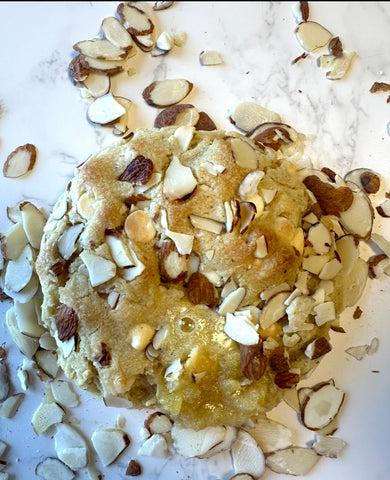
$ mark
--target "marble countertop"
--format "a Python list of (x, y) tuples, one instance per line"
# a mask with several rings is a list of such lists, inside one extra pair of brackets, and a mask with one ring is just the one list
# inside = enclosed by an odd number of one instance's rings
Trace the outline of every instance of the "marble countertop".
[[(134, 75), (121, 74), (112, 78), (112, 92), (132, 100), (131, 128), (152, 126), (157, 110), (143, 102), (141, 92), (151, 81), (169, 78), (185, 78), (195, 85), (186, 101), (207, 112), (219, 128), (234, 129), (227, 117), (228, 108), (239, 102), (252, 101), (279, 113), (283, 121), (308, 136), (308, 153), (315, 166), (327, 166), (341, 174), (358, 167), (368, 167), (380, 173), (385, 190), (390, 191), (390, 106), (386, 92), (369, 93), (374, 81), (390, 83), (390, 2), (309, 2), (311, 20), (317, 21), (341, 39), (345, 50), (357, 53), (347, 77), (337, 81), (328, 80), (316, 61), (322, 51), (314, 52), (297, 63), (291, 62), (303, 52), (294, 34), (296, 23), (292, 14), (293, 2), (174, 2), (173, 7), (155, 14), (157, 31), (186, 32), (188, 41), (165, 56), (155, 57), (139, 51), (133, 59)], [(2, 165), (8, 154), (21, 144), (32, 143), (38, 148), (37, 164), (28, 175), (19, 179), (7, 179), (0, 175), (0, 232), (10, 227), (5, 208), (27, 200), (49, 210), (72, 176), (74, 168), (92, 153), (116, 140), (111, 128), (93, 125), (87, 121), (86, 112), (89, 103), (69, 79), (67, 69), (72, 56), (72, 44), (99, 36), (102, 18), (114, 15), (117, 2), (0, 2), (0, 159)], [(363, 311), (361, 318), (353, 321), (350, 310), (345, 315), (347, 335), (337, 337), (334, 349), (315, 373), (316, 378), (333, 378), (348, 394), (340, 417), (337, 435), (349, 443), (339, 459), (322, 458), (307, 478), (312, 480), (339, 479), (385, 479), (389, 470), (390, 418), (388, 414), (390, 331), (388, 324), (390, 277), (368, 282), (365, 295), (359, 304)], [(97, 459), (96, 466), (108, 479), (125, 478), (125, 469), (130, 458), (139, 458), (144, 468), (143, 478), (154, 480), (228, 480), (233, 473), (229, 454), (222, 454), (209, 460), (155, 459), (137, 456), (140, 426), (145, 413), (104, 407), (101, 402), (83, 392), (81, 405), (69, 413), (79, 420), (87, 438), (96, 426), (114, 426), (119, 412), (126, 419), (125, 428), (133, 442), (113, 466), (103, 468)], [(35, 435), (30, 424), (32, 414), (42, 399), (44, 387), (36, 377), (16, 415), (11, 419), (0, 419), (0, 438), (8, 444), (6, 469), (12, 480), (33, 478), (36, 464), (47, 456), (55, 456), (54, 444), (49, 435)], [(22, 357), (10, 338), (5, 323), (5, 312), (10, 305), (4, 302), (0, 305), (0, 344), (6, 342), (13, 392), (22, 391), (15, 370), (22, 362)], [(381, 340), (378, 353), (359, 362), (344, 352), (348, 346), (369, 343), (374, 336)], [(199, 64), (199, 52), (208, 49), (220, 51), (223, 65), (205, 67)], [(289, 412), (274, 412), (297, 429), (296, 443), (313, 440), (313, 435), (299, 434), (296, 418)], [(375, 228), (390, 237), (390, 220), (375, 218)], [(263, 478), (269, 480), (290, 478), (267, 471)], [(90, 478), (84, 469), (76, 475), (80, 479)]]

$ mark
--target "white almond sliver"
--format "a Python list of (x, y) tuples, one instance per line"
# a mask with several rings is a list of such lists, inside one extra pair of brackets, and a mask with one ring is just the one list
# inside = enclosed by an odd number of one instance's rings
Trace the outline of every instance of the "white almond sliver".
[(111, 93), (107, 93), (107, 94), (95, 99), (90, 105), (88, 109), (87, 115), (89, 120), (93, 123), (104, 125), (114, 121), (118, 119), (126, 113), (126, 109), (117, 101)]

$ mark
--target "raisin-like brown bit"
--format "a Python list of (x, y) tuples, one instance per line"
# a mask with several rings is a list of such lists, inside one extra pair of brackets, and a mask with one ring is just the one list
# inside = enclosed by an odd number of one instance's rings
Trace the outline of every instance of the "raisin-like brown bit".
[(56, 325), (58, 333), (58, 337), (60, 341), (65, 341), (69, 340), (77, 334), (79, 320), (77, 315), (73, 309), (62, 303), (57, 309), (56, 318)]
[(119, 177), (119, 180), (129, 182), (135, 184), (139, 184), (143, 185), (148, 182), (153, 172), (153, 163), (150, 159), (143, 156), (143, 155), (139, 155), (134, 159), (133, 159)]

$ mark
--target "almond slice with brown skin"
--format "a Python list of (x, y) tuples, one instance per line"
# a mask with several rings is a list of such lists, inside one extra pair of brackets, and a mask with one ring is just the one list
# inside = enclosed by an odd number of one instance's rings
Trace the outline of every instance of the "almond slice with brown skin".
[(83, 86), (91, 97), (97, 98), (107, 94), (109, 91), (111, 82), (109, 77), (107, 74), (98, 72), (90, 72), (87, 77), (82, 83)]
[(186, 458), (190, 458), (203, 456), (213, 448), (224, 441), (226, 434), (226, 429), (223, 425), (219, 426), (210, 426), (197, 431), (190, 428), (182, 428), (175, 424), (174, 424), (171, 430), (171, 435), (173, 442), (173, 446), (178, 454)]
[(58, 458), (48, 457), (37, 464), (35, 469), (35, 473), (38, 478), (42, 480), (52, 480), (56, 478), (64, 480), (73, 480), (75, 477), (75, 473), (61, 461)]
[(142, 95), (147, 104), (154, 107), (161, 108), (167, 107), (178, 103), (184, 99), (191, 91), (193, 87), (193, 84), (187, 80), (183, 79), (165, 79), (167, 80), (155, 81), (146, 87), (142, 93)]
[(247, 431), (240, 429), (236, 440), (233, 444), (231, 450), (234, 472), (237, 473), (246, 473), (252, 475), (256, 478), (260, 478), (265, 472), (265, 460), (264, 455), (260, 447), (256, 441)]
[(284, 425), (267, 417), (260, 417), (255, 423), (253, 428), (248, 429), (249, 433), (253, 436), (258, 443), (264, 453), (268, 453), (292, 446), (292, 431)]
[(19, 205), (19, 209), (21, 213), (22, 223), (28, 240), (31, 246), (36, 249), (39, 249), (41, 241), (43, 234), (43, 230), (46, 223), (47, 219), (40, 209), (30, 202), (26, 201), (27, 202), (23, 202)]
[(308, 22), (303, 22), (298, 25), (295, 30), (295, 35), (299, 43), (305, 51), (312, 52), (317, 49), (326, 46), (332, 38), (332, 34), (328, 30), (318, 23), (311, 21), (306, 21)]
[(97, 59), (115, 61), (124, 59), (127, 53), (125, 50), (118, 47), (113, 44), (113, 43), (106, 39), (97, 38), (90, 40), (85, 40), (78, 42), (74, 45), (73, 44), (73, 49), (79, 53), (85, 56)]
[(2, 258), (5, 260), (16, 260), (20, 255), (28, 243), (28, 241), (21, 219), (20, 221), (11, 226), (5, 233), (0, 233), (0, 246)]
[(235, 105), (229, 109), (228, 113), (230, 122), (244, 132), (251, 132), (259, 125), (265, 122), (280, 122), (280, 116), (276, 113), (265, 108), (253, 102), (242, 102)]
[(181, 163), (178, 157), (173, 156), (169, 165), (166, 170), (163, 182), (163, 191), (164, 195), (169, 201), (181, 199), (186, 197), (193, 193), (197, 186), (197, 181), (192, 172), (191, 168), (186, 166)]
[(112, 44), (121, 49), (128, 51), (132, 46), (132, 39), (130, 34), (117, 18), (112, 16), (104, 18), (101, 26), (103, 34), (107, 40), (109, 40)]
[(352, 191), (353, 197), (353, 201), (349, 208), (340, 212), (340, 222), (344, 229), (350, 233), (361, 239), (366, 239), (370, 237), (373, 225), (374, 215), (374, 210), (370, 201), (366, 193), (353, 183), (351, 182), (347, 182), (347, 187)]
[(154, 25), (151, 20), (146, 13), (136, 6), (128, 3), (121, 2), (117, 8), (117, 13), (119, 17), (121, 22), (128, 32), (133, 36), (143, 36), (152, 33), (154, 29)]
[(117, 120), (125, 114), (126, 114), (126, 110), (115, 98), (112, 93), (108, 93), (95, 99), (90, 105), (87, 112), (87, 116), (90, 121), (97, 124), (105, 125)]
[(390, 216), (390, 199), (385, 199), (381, 204), (376, 207), (376, 211), (377, 211), (379, 215), (385, 218), (389, 218)]
[(266, 459), (266, 466), (276, 473), (294, 475), (294, 476), (307, 475), (312, 469), (318, 461), (320, 457), (315, 451), (309, 448), (299, 447), (297, 445), (271, 453)]
[(3, 166), (3, 176), (7, 178), (18, 178), (23, 176), (28, 172), (32, 170), (35, 164), (37, 155), (37, 148), (32, 144), (28, 143), (18, 147), (12, 152), (8, 156)]
[(102, 72), (111, 75), (119, 72), (123, 69), (124, 59), (118, 60), (112, 60), (98, 59), (91, 57), (83, 55), (79, 55), (79, 61), (82, 68), (86, 71), (91, 72), (91, 71), (98, 72)]
[(78, 470), (86, 467), (88, 460), (88, 445), (83, 437), (76, 428), (66, 423), (59, 423), (56, 427), (56, 431), (54, 438), (55, 450), (59, 459), (64, 462), (67, 466), (73, 470)]
[(327, 426), (336, 416), (340, 410), (345, 397), (345, 393), (330, 382), (325, 382), (318, 388), (312, 389), (302, 406), (302, 422), (309, 430), (319, 430)]
[(158, 11), (167, 9), (173, 5), (174, 3), (174, 1), (156, 1), (153, 6), (153, 10)]

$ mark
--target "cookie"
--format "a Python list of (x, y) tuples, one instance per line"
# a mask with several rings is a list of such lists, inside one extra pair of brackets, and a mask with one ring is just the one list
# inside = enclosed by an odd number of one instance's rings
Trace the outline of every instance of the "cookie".
[(339, 315), (349, 301), (343, 293), (342, 272), (321, 276), (324, 266), (336, 262), (342, 267), (335, 245), (337, 217), (323, 212), (303, 181), (302, 171), (293, 161), (300, 156), (302, 141), (300, 135), (265, 146), (237, 133), (220, 131), (196, 131), (192, 126), (138, 129), (130, 139), (120, 141), (95, 154), (76, 169), (74, 177), (55, 206), (46, 225), (36, 267), (43, 291), (42, 321), (57, 342), (59, 362), (66, 376), (82, 388), (104, 397), (116, 395), (130, 400), (135, 408), (153, 407), (165, 412), (180, 425), (196, 428), (222, 424), (239, 425), (266, 412), (278, 403), (286, 390), (295, 386), (330, 349), (329, 328), (338, 324)]

